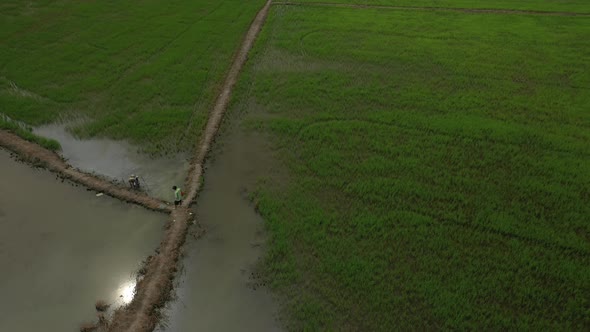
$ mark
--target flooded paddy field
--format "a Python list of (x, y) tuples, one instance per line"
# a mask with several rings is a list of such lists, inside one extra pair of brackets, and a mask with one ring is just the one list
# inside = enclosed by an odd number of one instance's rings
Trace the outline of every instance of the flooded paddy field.
[(122, 203), (107, 196), (97, 197), (95, 192), (57, 179), (55, 174), (20, 163), (11, 158), (8, 152), (0, 149), (0, 255), (2, 270), (0, 277), (0, 331), (77, 331), (80, 323), (94, 320), (96, 315), (94, 305), (97, 300), (103, 300), (115, 307), (132, 299), (136, 272), (145, 258), (153, 252), (161, 238), (162, 228), (167, 216), (147, 211), (134, 205)]
[(152, 196), (167, 200), (172, 198), (171, 186), (180, 185), (184, 182), (189, 166), (187, 156), (182, 154), (158, 158), (151, 158), (147, 155), (138, 152), (136, 148), (125, 142), (102, 138), (79, 140), (66, 131), (66, 125), (60, 124), (52, 124), (39, 127), (34, 130), (35, 134), (54, 139), (60, 142), (62, 149), (60, 153), (72, 165), (84, 171), (94, 172), (125, 183), (131, 174), (139, 176), (144, 189)]
[(265, 163), (265, 157), (261, 153), (260, 144), (255, 144), (241, 134), (233, 134), (222, 139), (222, 147), (212, 152), (213, 156), (205, 175), (205, 184), (195, 207), (196, 218), (205, 231), (205, 235), (197, 240), (189, 233), (185, 247), (185, 257), (182, 262), (184, 271), (177, 279), (176, 300), (170, 303), (165, 310), (165, 318), (157, 330), (163, 331), (281, 331), (277, 318), (276, 305), (268, 290), (262, 282), (256, 278), (256, 266), (263, 254), (265, 237), (263, 221), (245, 195), (245, 189), (255, 178), (255, 169), (265, 169), (253, 166)]

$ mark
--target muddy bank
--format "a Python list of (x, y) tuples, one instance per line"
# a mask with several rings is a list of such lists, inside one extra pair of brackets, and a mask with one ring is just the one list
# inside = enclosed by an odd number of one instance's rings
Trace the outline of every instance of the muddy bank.
[(123, 203), (107, 196), (96, 197), (94, 192), (61, 180), (48, 171), (35, 169), (11, 159), (7, 151), (0, 149), (0, 255), (2, 269), (0, 280), (0, 331), (76, 331), (81, 321), (95, 319), (94, 302), (102, 298), (108, 303), (117, 305), (131, 300), (134, 283), (134, 275), (144, 258), (152, 253), (161, 236), (163, 215), (147, 211), (140, 207)]
[(35, 134), (54, 139), (60, 142), (63, 150), (59, 153), (72, 166), (86, 172), (97, 173), (125, 183), (130, 175), (136, 175), (140, 177), (143, 188), (151, 196), (170, 201), (172, 184), (180, 185), (184, 182), (189, 166), (188, 156), (183, 154), (154, 158), (138, 152), (136, 148), (124, 142), (104, 138), (79, 140), (66, 131), (66, 125), (60, 124), (52, 124), (33, 129)]
[(23, 159), (30, 163), (44, 167), (58, 174), (63, 177), (92, 189), (114, 197), (126, 202), (137, 204), (152, 210), (166, 212), (170, 210), (165, 202), (151, 197), (141, 192), (131, 191), (124, 187), (97, 176), (80, 171), (70, 166), (59, 156), (55, 153), (23, 139), (10, 132), (4, 130), (0, 130), (0, 146), (10, 150), (16, 153)]
[(213, 110), (209, 115), (207, 124), (200, 141), (197, 146), (195, 157), (192, 162), (187, 181), (187, 196), (190, 201), (194, 200), (200, 187), (200, 183), (203, 170), (203, 164), (217, 132), (226, 109), (230, 101), (232, 90), (237, 80), (239, 74), (248, 57), (249, 52), (266, 19), (272, 1), (268, 0), (262, 9), (258, 12), (242, 42), (226, 77), (221, 91), (217, 99)]
[(195, 212), (200, 224), (207, 232), (197, 241), (189, 236), (184, 248), (185, 256), (182, 260), (183, 272), (178, 278), (175, 289), (176, 299), (168, 304), (158, 331), (280, 331), (279, 323), (276, 318), (276, 305), (262, 281), (257, 279), (256, 266), (260, 261), (265, 241), (263, 221), (245, 195), (247, 187), (251, 187), (268, 165), (268, 158), (264, 152), (264, 143), (240, 133), (238, 126), (234, 126), (220, 141), (223, 148), (219, 151), (212, 152), (211, 162), (207, 164), (204, 186), (197, 200)]
[(152, 331), (160, 317), (158, 309), (164, 305), (170, 295), (172, 284), (177, 268), (176, 263), (186, 236), (187, 226), (192, 220), (189, 210), (185, 207), (180, 207), (171, 212), (164, 237), (157, 250), (157, 254), (149, 257), (147, 263), (144, 267), (145, 274), (142, 279), (137, 283), (135, 296), (129, 304), (116, 311), (109, 326), (109, 331)]
[(204, 162), (220, 124), (239, 73), (247, 58), (248, 53), (263, 24), (272, 1), (269, 0), (254, 19), (234, 59), (214, 108), (210, 115), (203, 135), (197, 146), (195, 156), (191, 163), (185, 187), (186, 197), (181, 207), (172, 211), (167, 225), (168, 229), (156, 255), (148, 263), (144, 279), (137, 285), (137, 293), (133, 301), (126, 308), (116, 311), (109, 330), (113, 331), (150, 331), (154, 329), (159, 317), (159, 310), (169, 298), (175, 273), (177, 269), (176, 263), (179, 257), (181, 247), (184, 242), (188, 226), (192, 218), (188, 208), (196, 197), (200, 189)]

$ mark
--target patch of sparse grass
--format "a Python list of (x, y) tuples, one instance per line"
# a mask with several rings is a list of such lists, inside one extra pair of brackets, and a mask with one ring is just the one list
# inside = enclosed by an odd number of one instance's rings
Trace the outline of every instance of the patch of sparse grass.
[(372, 331), (449, 329), (454, 330), (583, 330), (590, 326), (590, 224), (590, 67), (586, 60), (590, 47), (588, 18), (520, 15), (478, 15), (455, 12), (430, 12), (314, 7), (274, 6), (234, 95), (231, 110), (246, 118), (247, 128), (269, 136), (283, 167), (289, 170), (288, 183), (270, 176), (262, 180), (254, 196), (271, 236), (265, 269), (274, 289), (285, 295), (291, 330), (349, 330)]
[(32, 132), (32, 128), (20, 124), (13, 121), (8, 120), (0, 116), (0, 129), (7, 130), (31, 142), (37, 143), (45, 148), (50, 150), (55, 151), (61, 150), (61, 144), (55, 140), (50, 139), (36, 135)]
[(9, 0), (1, 2), (0, 11), (0, 111), (17, 120), (36, 125), (58, 120), (87, 119), (72, 130), (80, 137), (103, 136), (128, 140), (151, 152), (172, 152), (191, 148), (199, 136), (224, 75), (230, 64), (233, 55), (251, 21), (264, 2), (263, 0), (245, 1), (176, 0), (164, 2), (154, 0), (142, 1), (36, 1)]

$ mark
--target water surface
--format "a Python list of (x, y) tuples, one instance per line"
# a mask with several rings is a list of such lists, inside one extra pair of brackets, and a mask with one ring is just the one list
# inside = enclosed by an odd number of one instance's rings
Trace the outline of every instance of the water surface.
[(116, 305), (131, 300), (134, 286), (134, 275), (143, 259), (152, 253), (159, 243), (167, 216), (145, 210), (138, 206), (122, 203), (106, 196), (96, 197), (96, 193), (56, 179), (54, 174), (44, 170), (35, 169), (11, 159), (8, 152), (0, 149), (0, 289), (0, 331), (78, 331), (81, 321), (91, 321), (96, 317), (94, 304), (99, 298)]
[(173, 200), (172, 185), (182, 186), (188, 171), (189, 163), (185, 155), (181, 154), (160, 158), (153, 158), (138, 152), (136, 148), (125, 142), (103, 138), (79, 140), (66, 131), (64, 124), (52, 124), (33, 129), (35, 134), (54, 139), (60, 142), (62, 149), (61, 154), (71, 165), (88, 172), (94, 172), (126, 183), (130, 175), (137, 175), (150, 195), (167, 200)]
[(199, 196), (195, 210), (198, 221), (207, 232), (202, 238), (195, 240), (189, 235), (185, 248), (186, 256), (183, 262), (184, 272), (178, 279), (176, 292), (178, 299), (170, 303), (165, 313), (168, 317), (158, 329), (162, 331), (279, 331), (280, 326), (276, 318), (277, 306), (266, 288), (251, 276), (264, 251), (264, 222), (244, 195), (244, 189), (255, 177), (257, 165), (264, 164), (265, 160), (259, 145), (239, 133), (223, 140), (223, 148), (215, 153), (207, 168), (203, 190)]

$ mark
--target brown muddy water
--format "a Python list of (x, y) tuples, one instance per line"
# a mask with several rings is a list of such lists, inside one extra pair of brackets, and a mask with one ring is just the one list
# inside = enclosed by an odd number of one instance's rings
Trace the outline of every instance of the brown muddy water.
[(60, 142), (62, 149), (61, 155), (72, 165), (84, 171), (97, 173), (126, 183), (131, 174), (139, 176), (145, 190), (152, 196), (167, 200), (172, 200), (173, 194), (171, 189), (172, 185), (183, 185), (190, 165), (186, 155), (179, 154), (164, 158), (153, 158), (138, 152), (136, 148), (125, 142), (102, 138), (98, 139), (79, 140), (66, 131), (66, 124), (52, 124), (34, 128), (34, 133), (46, 137), (55, 139)]
[(185, 257), (182, 262), (184, 272), (177, 278), (176, 299), (169, 304), (164, 312), (165, 318), (156, 330), (161, 331), (281, 331), (277, 318), (277, 307), (268, 290), (255, 277), (255, 266), (259, 262), (264, 249), (264, 222), (244, 195), (244, 188), (252, 183), (256, 175), (256, 170), (265, 169), (258, 166), (264, 165), (265, 159), (258, 143), (245, 138), (243, 134), (234, 134), (223, 141), (225, 145), (213, 153), (212, 161), (208, 163), (203, 190), (199, 196), (195, 210), (197, 219), (206, 232), (204, 236), (195, 241), (190, 232), (185, 245)]
[(0, 151), (0, 331), (77, 331), (81, 322), (96, 320), (94, 304), (99, 298), (116, 306), (132, 299), (134, 284), (134, 273), (138, 270), (143, 259), (152, 253), (159, 243), (166, 216), (147, 211), (138, 206), (122, 203), (106, 196), (97, 197), (96, 193), (57, 179), (54, 174), (44, 170), (35, 169), (12, 159), (5, 150)]

